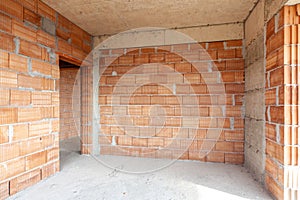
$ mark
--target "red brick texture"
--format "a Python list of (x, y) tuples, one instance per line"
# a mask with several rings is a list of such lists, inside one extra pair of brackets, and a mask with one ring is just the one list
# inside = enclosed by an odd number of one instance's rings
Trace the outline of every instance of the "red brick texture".
[(60, 140), (62, 140), (74, 137), (79, 136), (80, 124), (80, 105), (80, 93), (81, 95), (80, 88), (80, 78), (76, 78), (79, 72), (79, 68), (60, 68), (60, 80), (59, 84), (60, 88), (59, 94), (60, 93), (59, 99), (60, 105)]
[(244, 60), (242, 54), (242, 40), (202, 43), (203, 49), (199, 49), (196, 44), (189, 44), (132, 49), (119, 49), (103, 50), (101, 54), (100, 63), (99, 102), (101, 130), (99, 135), (100, 149), (101, 154), (134, 156), (158, 158), (199, 160), (211, 162), (242, 164), (244, 160), (244, 120), (243, 107), (244, 85)]
[(278, 14), (271, 19), (267, 25), (266, 44), (267, 48), (266, 67), (266, 91), (265, 95), (266, 113), (266, 163), (265, 167), (266, 173), (266, 177), (265, 181), (267, 189), (278, 199), (297, 199), (300, 185), (296, 180), (300, 178), (299, 165), (298, 160), (299, 156), (298, 131), (299, 126), (298, 117), (298, 109), (299, 101), (298, 97), (299, 91), (299, 79), (297, 78), (299, 61), (299, 33), (300, 5), (294, 6), (286, 6), (281, 9)]
[[(59, 138), (59, 67), (58, 65), (59, 55), (74, 62), (81, 62), (91, 48), (91, 37), (86, 33), (67, 20), (60, 20), (62, 16), (39, 0), (29, 1), (6, 0), (0, 2), (0, 97), (0, 199), (3, 199), (53, 174), (59, 170), (59, 150), (58, 146)], [(53, 26), (53, 33), (43, 26), (41, 22), (46, 19), (51, 22)], [(68, 37), (60, 37), (58, 33), (62, 26), (64, 31), (70, 34)], [(73, 36), (74, 40), (70, 40)]]

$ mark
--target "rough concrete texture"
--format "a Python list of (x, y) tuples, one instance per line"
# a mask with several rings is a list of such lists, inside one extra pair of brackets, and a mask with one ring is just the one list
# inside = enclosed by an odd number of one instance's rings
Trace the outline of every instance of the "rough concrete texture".
[(54, 22), (48, 19), (43, 17), (42, 20), (42, 29), (46, 32), (52, 35), (55, 35), (56, 33), (56, 26)]
[(254, 10), (253, 10), (251, 14), (248, 18), (245, 24), (245, 44), (246, 46), (250, 44), (251, 40), (252, 41), (259, 35), (263, 32), (264, 22), (264, 0), (262, 0), (258, 2)]
[[(270, 20), (281, 8), (284, 4), (288, 2), (288, 0), (265, 0), (265, 20), (266, 22)], [(291, 1), (290, 3), (295, 0), (289, 0)], [(299, 1), (297, 0), (294, 1), (298, 1), (299, 4)]]
[(299, 0), (288, 0), (285, 5), (292, 5), (299, 4), (300, 2)]
[[(249, 148), (249, 145), (255, 149), (254, 152), (264, 150), (263, 145), (264, 147), (264, 141), (260, 139), (263, 137), (263, 134), (261, 134), (261, 130), (264, 130), (264, 121), (254, 120), (256, 119), (251, 118), (247, 118), (246, 117), (245, 122), (247, 125), (246, 130), (248, 134), (246, 136), (245, 134), (245, 139), (250, 143), (248, 146)], [(259, 164), (259, 162), (255, 161), (256, 164)]]
[(234, 23), (230, 24), (226, 24), (209, 26), (190, 28), (179, 29), (178, 31), (183, 33), (191, 37), (195, 40), (199, 42), (216, 41), (229, 40), (242, 39), (244, 31), (243, 30), (243, 23)]
[(265, 110), (264, 95), (265, 77), (264, 48), (265, 50), (264, 39), (264, 15), (266, 1), (262, 0), (256, 6), (245, 23), (245, 41), (246, 45), (245, 50), (245, 62), (246, 66), (245, 73), (245, 141), (245, 167), (253, 174), (254, 178), (261, 182), (264, 182), (265, 159), (265, 134), (264, 130)]
[[(98, 36), (94, 37), (94, 47), (97, 47), (100, 43), (102, 48), (104, 46), (107, 48), (126, 48), (135, 47), (156, 46), (178, 44), (187, 43), (191, 43), (191, 41), (203, 42), (207, 42), (242, 39), (243, 37), (243, 23), (235, 23), (233, 24), (228, 24), (213, 26), (207, 26), (190, 28), (176, 29), (146, 28), (133, 30), (121, 33), (117, 35), (112, 36), (115, 39), (111, 40), (107, 40), (110, 36)], [(176, 30), (177, 34), (173, 34)]]
[(261, 139), (264, 138), (265, 122), (246, 117), (245, 122), (245, 167), (250, 170), (253, 174), (254, 178), (259, 181), (262, 182), (264, 178), (264, 165), (265, 155), (264, 150), (265, 152), (265, 141)]
[(245, 71), (246, 76), (245, 77), (245, 91), (252, 91), (252, 90), (264, 88), (264, 81), (261, 81), (265, 79), (264, 68), (264, 60), (265, 59), (261, 58), (260, 59), (254, 62), (251, 66), (246, 68)]
[[(265, 118), (264, 113), (265, 113), (264, 98), (264, 88), (255, 89), (246, 91), (245, 94), (245, 128), (246, 126), (245, 133), (245, 165), (253, 174), (255, 178), (262, 182), (263, 180), (263, 176), (265, 163), (264, 159), (265, 159), (265, 143), (264, 122)], [(246, 77), (250, 75), (249, 70), (245, 70)], [(260, 80), (262, 84), (264, 83), (265, 79), (264, 75)], [(259, 64), (262, 68), (264, 67), (263, 62)], [(261, 145), (257, 145), (257, 143), (262, 143)], [(245, 78), (248, 80), (251, 78)], [(257, 84), (257, 86), (261, 85), (261, 84)], [(256, 125), (260, 124), (260, 126)]]
[(221, 0), (210, 0), (208, 4), (206, 0), (181, 1), (179, 0), (175, 0), (154, 1), (150, 0), (136, 1), (127, 1), (119, 0), (115, 1), (99, 0), (88, 1), (76, 0), (66, 0), (62, 1), (52, 0), (42, 0), (59, 12), (64, 14), (64, 16), (94, 36), (99, 35), (111, 35), (128, 30), (141, 27), (158, 27), (171, 28), (192, 27), (201, 26), (209, 24), (223, 24), (237, 22), (243, 22), (248, 15), (250, 11), (258, 0)]
[(245, 102), (246, 100), (245, 108), (246, 112), (245, 115), (246, 117), (258, 120), (263, 120), (264, 112), (265, 109), (264, 104), (261, 100), (264, 100), (264, 93), (263, 89), (258, 89), (260, 90), (252, 90), (247, 92), (246, 91), (247, 95), (245, 95)]
[[(62, 143), (61, 156), (61, 172), (40, 183), (17, 194), (9, 198), (9, 200), (16, 199), (29, 200), (58, 199), (157, 199), (161, 200), (170, 199), (191, 199), (195, 200), (202, 199), (271, 199), (259, 184), (251, 179), (251, 175), (241, 166), (188, 161), (177, 161), (172, 165), (164, 169), (150, 173), (140, 174), (128, 174), (112, 169), (106, 167), (92, 157), (77, 154), (79, 143), (69, 140)], [(137, 158), (129, 158), (132, 160), (125, 165), (136, 166), (141, 160), (148, 165), (160, 162), (159, 158), (157, 160)], [(108, 159), (117, 161), (123, 157), (107, 157)]]
[(245, 48), (246, 48), (246, 51), (245, 62), (247, 68), (249, 66), (258, 60), (262, 58), (263, 58), (264, 52), (264, 34), (262, 33), (254, 38)]

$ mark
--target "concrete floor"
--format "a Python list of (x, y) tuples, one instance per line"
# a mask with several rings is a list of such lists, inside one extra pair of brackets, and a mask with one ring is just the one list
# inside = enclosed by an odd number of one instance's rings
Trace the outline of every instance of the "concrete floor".
[[(182, 200), (187, 199), (191, 200), (206, 199), (271, 199), (267, 192), (256, 182), (252, 179), (250, 174), (242, 166), (211, 163), (205, 163), (193, 161), (177, 161), (173, 163), (169, 161), (156, 159), (148, 159), (112, 156), (103, 156), (96, 158), (90, 156), (80, 155), (78, 151), (78, 142), (70, 140), (61, 143), (61, 172), (9, 198), (10, 200), (15, 199), (29, 200), (56, 199), (104, 199), (113, 200), (126, 199), (130, 200), (141, 199), (173, 200), (178, 199)], [(148, 173), (125, 173), (115, 169), (110, 168), (102, 164), (99, 160), (109, 163), (125, 171), (134, 171), (141, 172), (145, 170), (157, 169)], [(163, 168), (158, 168), (168, 164), (172, 164)]]

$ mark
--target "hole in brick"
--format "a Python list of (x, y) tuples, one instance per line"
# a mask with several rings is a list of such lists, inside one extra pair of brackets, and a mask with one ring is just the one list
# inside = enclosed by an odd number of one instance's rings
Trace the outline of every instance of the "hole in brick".
[(115, 71), (113, 71), (112, 74), (112, 76), (117, 76), (117, 72)]

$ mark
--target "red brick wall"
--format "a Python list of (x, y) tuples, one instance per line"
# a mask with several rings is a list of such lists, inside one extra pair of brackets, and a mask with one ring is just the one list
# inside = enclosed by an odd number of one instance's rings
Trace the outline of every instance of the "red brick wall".
[(299, 192), (299, 182), (295, 181), (300, 178), (298, 159), (298, 130), (299, 126), (298, 121), (298, 88), (299, 81), (297, 77), (299, 61), (299, 32), (300, 10), (300, 5), (296, 6), (286, 6), (281, 9), (279, 13), (270, 20), (267, 25), (266, 40), (267, 51), (266, 64), (266, 91), (265, 95), (266, 99), (266, 165), (266, 186), (271, 193), (278, 199), (292, 199), (297, 196), (297, 192)]
[(59, 84), (60, 92), (59, 90), (60, 96), (60, 131), (59, 136), (60, 140), (66, 139), (79, 136), (80, 126), (80, 88), (80, 76), (78, 79), (77, 75), (79, 76), (78, 71), (79, 73), (79, 68), (60, 68), (60, 79)]
[(93, 98), (93, 65), (90, 64), (93, 62), (85, 62), (83, 67), (81, 67), (81, 108), (80, 106), (81, 114), (81, 122), (80, 126), (81, 130), (80, 129), (81, 137), (81, 153), (85, 154), (89, 154), (94, 153), (94, 149), (96, 149), (97, 148), (92, 145), (94, 145), (93, 140), (93, 123), (92, 123), (94, 115)]
[[(204, 49), (200, 50), (195, 44), (190, 44), (134, 49), (119, 49), (105, 50), (101, 51), (100, 68), (102, 72), (99, 90), (100, 119), (101, 129), (99, 137), (101, 154), (138, 156), (142, 157), (175, 158), (239, 164), (243, 164), (244, 156), (244, 122), (243, 107), (244, 85), (244, 61), (242, 53), (242, 40), (211, 42), (201, 44)], [(196, 66), (200, 66), (201, 73), (197, 70)], [(206, 51), (210, 56), (204, 56)]]
[[(40, 1), (36, 0), (27, 0), (20, 1), (12, 0), (0, 1), (0, 107), (0, 199), (3, 199), (53, 174), (59, 170), (59, 155), (58, 143), (59, 139), (58, 135), (59, 129), (59, 89), (58, 85), (59, 75), (59, 68), (58, 63), (59, 55), (66, 59), (80, 63), (91, 49), (91, 37), (52, 9)], [(49, 25), (49, 27), (45, 27), (46, 20)]]

